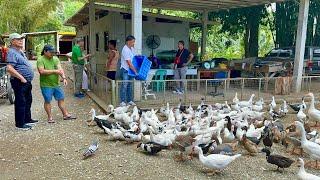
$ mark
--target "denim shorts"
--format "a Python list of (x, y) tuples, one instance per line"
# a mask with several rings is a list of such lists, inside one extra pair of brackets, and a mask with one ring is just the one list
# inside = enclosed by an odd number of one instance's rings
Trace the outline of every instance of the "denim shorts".
[(43, 96), (46, 103), (50, 103), (52, 99), (52, 95), (55, 99), (55, 100), (60, 101), (58, 100), (63, 100), (64, 98), (64, 93), (61, 87), (41, 87), (41, 91)]

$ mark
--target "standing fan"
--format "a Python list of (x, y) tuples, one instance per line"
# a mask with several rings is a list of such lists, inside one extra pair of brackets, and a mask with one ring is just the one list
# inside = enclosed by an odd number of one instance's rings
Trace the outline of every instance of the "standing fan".
[(146, 43), (149, 49), (150, 48), (152, 51), (152, 55), (151, 53), (152, 57), (154, 55), (154, 51), (153, 53), (154, 49), (155, 49), (159, 47), (161, 43), (160, 37), (157, 35), (151, 35), (147, 37)]

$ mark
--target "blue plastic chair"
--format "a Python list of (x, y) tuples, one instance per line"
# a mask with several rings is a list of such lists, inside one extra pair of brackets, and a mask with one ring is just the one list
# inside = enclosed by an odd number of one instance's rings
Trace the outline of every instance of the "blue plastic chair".
[(227, 77), (227, 72), (223, 71), (218, 71), (220, 72), (216, 72), (214, 75), (214, 80), (209, 81), (207, 82), (213, 86), (215, 91), (213, 92), (208, 93), (213, 96), (220, 96), (220, 95), (224, 97), (224, 93), (219, 92), (221, 93), (219, 93), (217, 89), (218, 89), (218, 87), (222, 85), (224, 81), (225, 80), (218, 80), (221, 79), (226, 79)]
[(164, 80), (166, 80), (167, 71), (165, 70), (157, 70), (154, 76), (154, 80), (156, 80), (156, 82), (154, 82), (153, 87), (154, 91), (159, 92), (164, 90), (164, 86), (165, 82)]

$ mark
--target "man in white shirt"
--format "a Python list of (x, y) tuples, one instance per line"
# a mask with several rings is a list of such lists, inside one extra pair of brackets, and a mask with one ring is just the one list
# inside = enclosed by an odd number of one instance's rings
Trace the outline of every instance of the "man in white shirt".
[[(130, 68), (136, 75), (138, 73), (132, 63), (132, 60), (135, 55), (134, 45), (135, 43), (135, 37), (131, 35), (129, 35), (126, 39), (126, 44), (123, 48), (121, 54), (121, 65), (120, 69), (121, 77), (124, 81), (128, 80), (132, 81), (133, 77), (128, 75), (128, 72)], [(127, 103), (131, 105), (136, 105), (133, 101), (133, 99), (132, 82), (122, 82), (120, 92), (120, 96), (121, 106), (125, 106), (126, 104)]]

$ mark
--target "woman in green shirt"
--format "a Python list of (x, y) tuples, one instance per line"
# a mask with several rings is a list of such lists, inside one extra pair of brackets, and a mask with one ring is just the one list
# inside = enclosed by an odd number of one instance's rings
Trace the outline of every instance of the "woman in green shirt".
[(48, 116), (48, 121), (49, 123), (53, 123), (55, 122), (52, 117), (51, 108), (51, 104), (52, 96), (58, 101), (58, 105), (63, 115), (63, 119), (66, 120), (76, 119), (76, 118), (70, 115), (67, 111), (64, 104), (64, 94), (63, 90), (60, 86), (59, 81), (59, 76), (63, 77), (63, 82), (65, 86), (67, 85), (67, 81), (59, 60), (55, 55), (54, 57), (55, 49), (50, 45), (45, 45), (41, 54), (42, 55), (37, 61), (37, 67), (40, 74), (40, 85), (42, 94), (44, 98), (44, 108)]

